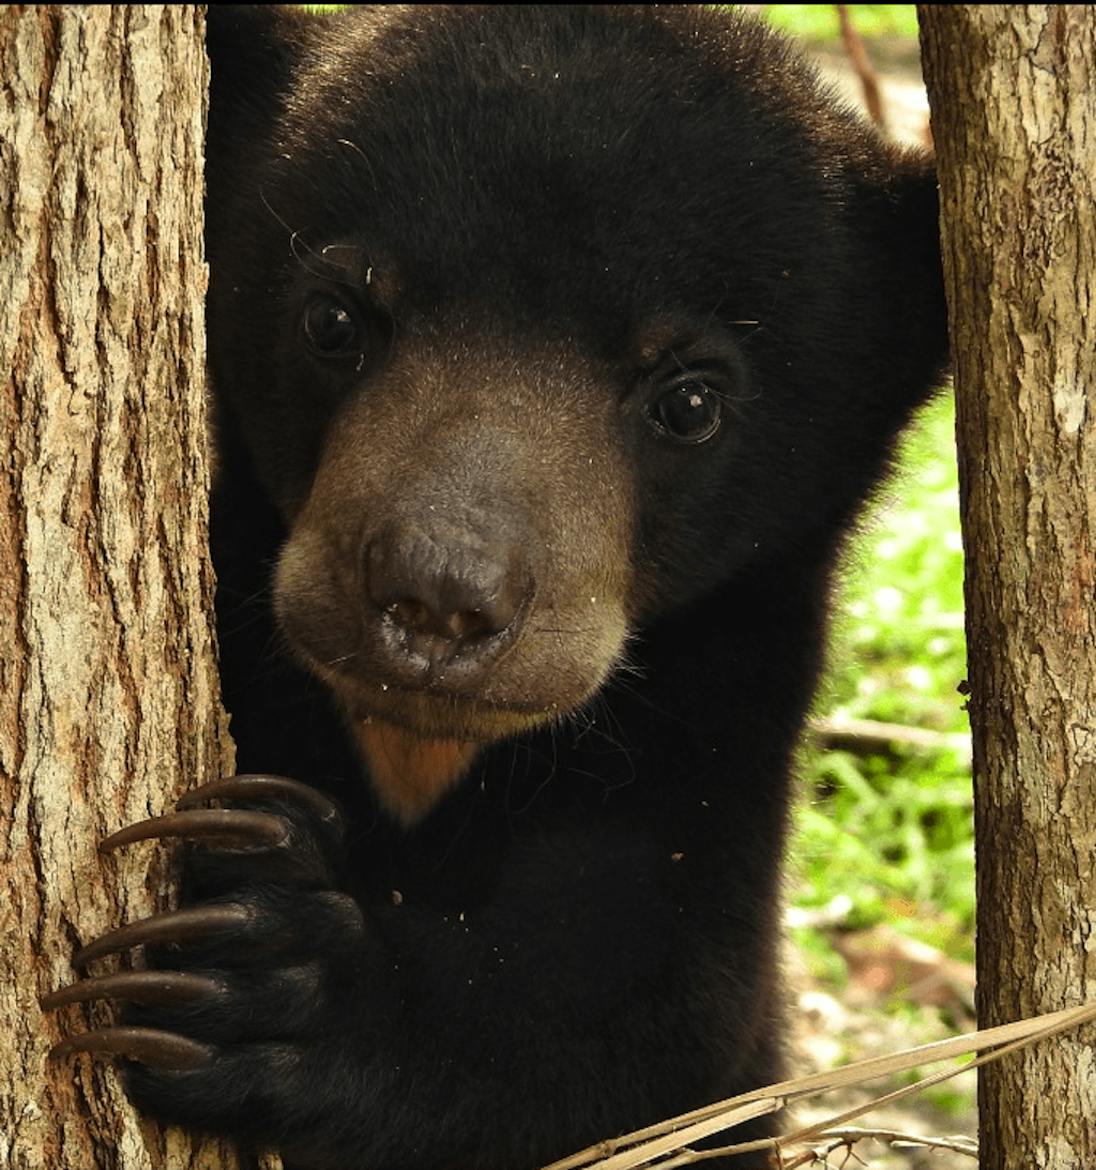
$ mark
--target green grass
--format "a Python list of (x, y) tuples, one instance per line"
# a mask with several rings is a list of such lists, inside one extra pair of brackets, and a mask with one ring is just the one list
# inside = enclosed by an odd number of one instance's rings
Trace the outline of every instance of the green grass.
[[(775, 4), (762, 6), (761, 13), (770, 23), (806, 41), (816, 43), (834, 40), (839, 36), (839, 21), (835, 6), (826, 4)], [(849, 7), (855, 29), (865, 38), (892, 37), (908, 37), (916, 39), (918, 35), (916, 7), (912, 5), (854, 4)]]
[[(850, 549), (838, 609), (829, 671), (816, 710), (954, 733), (968, 729), (963, 699), (956, 689), (965, 677), (965, 649), (962, 622), (962, 569), (951, 394), (942, 396), (922, 414), (904, 442), (899, 470)], [(815, 748), (805, 751), (807, 793), (798, 810), (794, 858), (794, 903), (804, 907), (822, 907), (841, 895), (851, 903), (848, 926), (866, 926), (885, 920), (957, 957), (972, 957), (974, 906), (972, 792), (968, 763), (953, 749), (848, 752)], [(804, 937), (808, 953), (822, 951)]]

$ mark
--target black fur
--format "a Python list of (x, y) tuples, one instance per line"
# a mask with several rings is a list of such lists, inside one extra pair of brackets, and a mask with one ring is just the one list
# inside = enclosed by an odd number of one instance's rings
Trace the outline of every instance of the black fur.
[[(216, 970), (227, 989), (216, 1001), (132, 1011), (133, 1019), (218, 1044), (215, 1063), (187, 1073), (129, 1067), (131, 1093), (155, 1116), (279, 1149), (307, 1170), (530, 1170), (590, 1143), (774, 1079), (781, 1073), (778, 897), (792, 751), (817, 678), (831, 565), (854, 511), (882, 473), (896, 432), (938, 378), (946, 347), (931, 165), (888, 148), (831, 98), (786, 43), (744, 17), (715, 9), (442, 7), (346, 12), (327, 17), (210, 7), (213, 77), (208, 184), (211, 361), (223, 451), (213, 517), (224, 685), (242, 770), (291, 774), (337, 796), (347, 813), (341, 841), (289, 803), (275, 807), (295, 824), (290, 860), (265, 869), (246, 854), (194, 851), (189, 896), (241, 901), (255, 910), (250, 931), (160, 957), (173, 968)], [(437, 404), (384, 382), (408, 355), (437, 374), (477, 477), (492, 479), (492, 426), (544, 500), (564, 499), (575, 468), (541, 470), (529, 453), (579, 447), (596, 424), (604, 451), (574, 499), (608, 496), (625, 544), (623, 607), (631, 640), (605, 685), (573, 716), (495, 742), (421, 820), (402, 826), (374, 797), (326, 687), (294, 663), (272, 611), (270, 573), (340, 429), (362, 426), (359, 472), (343, 467), (348, 533), (367, 523), (358, 489), (389, 458), (413, 488), (369, 487), (400, 506), (440, 457), (424, 421)], [(300, 356), (299, 303), (316, 281), (329, 288), (330, 244), (344, 249), (360, 297), (394, 271), (364, 369), (330, 374)], [(654, 328), (659, 361), (703, 362), (717, 370), (723, 423), (712, 441), (686, 446), (658, 434), (632, 358), (638, 336)], [(542, 518), (514, 506), (533, 573)], [(370, 431), (371, 391), (388, 412), (382, 433)], [(406, 441), (411, 454), (400, 464), (387, 445)]]

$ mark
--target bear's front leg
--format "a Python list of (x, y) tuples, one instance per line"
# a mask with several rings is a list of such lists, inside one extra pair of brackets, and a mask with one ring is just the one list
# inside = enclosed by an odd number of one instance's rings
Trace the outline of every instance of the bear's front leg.
[(178, 837), (195, 842), (186, 870), (194, 904), (121, 927), (83, 946), (73, 959), (80, 972), (130, 947), (147, 947), (147, 969), (89, 976), (45, 998), (45, 1008), (106, 997), (126, 1002), (121, 1024), (65, 1039), (54, 1053), (97, 1052), (122, 1058), (126, 1089), (139, 1108), (164, 1121), (231, 1136), (257, 1146), (286, 1147), (306, 1132), (317, 1147), (338, 1150), (349, 1119), (337, 1102), (361, 1096), (361, 1054), (384, 1011), (380, 977), (371, 979), (370, 938), (359, 904), (339, 887), (343, 826), (338, 809), (317, 791), (291, 780), (267, 776), (239, 776), (206, 785), (184, 796), (173, 814), (129, 826), (101, 843), (105, 851), (140, 839)]

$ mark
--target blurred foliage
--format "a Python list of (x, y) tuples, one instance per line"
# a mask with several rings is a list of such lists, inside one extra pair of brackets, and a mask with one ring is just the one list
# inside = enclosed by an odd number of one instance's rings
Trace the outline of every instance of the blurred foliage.
[[(899, 457), (899, 469), (852, 543), (840, 592), (828, 673), (816, 707), (818, 712), (950, 732), (965, 732), (968, 726), (963, 697), (956, 691), (965, 676), (965, 646), (962, 619), (962, 565), (953, 434), (953, 405), (950, 393), (941, 396), (923, 412), (906, 437)], [(973, 805), (969, 763), (952, 749), (927, 750), (896, 746), (884, 753), (876, 747), (859, 752), (808, 747), (803, 754), (809, 792), (797, 812), (797, 834), (793, 847), (795, 904), (809, 908), (823, 907), (842, 896), (852, 906), (844, 925), (867, 926), (885, 920), (958, 958), (972, 957), (974, 916)]]
[[(829, 4), (774, 4), (755, 7), (772, 24), (808, 42), (818, 43), (838, 39), (840, 31), (836, 6)], [(857, 32), (864, 38), (907, 37), (915, 40), (919, 37), (915, 5), (853, 4), (848, 6)]]

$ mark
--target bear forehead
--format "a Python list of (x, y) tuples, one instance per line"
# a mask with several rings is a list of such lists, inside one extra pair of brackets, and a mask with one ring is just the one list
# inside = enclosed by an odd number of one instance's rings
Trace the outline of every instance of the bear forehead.
[[(270, 179), (280, 195), (333, 237), (350, 227), (376, 242), (400, 240), (406, 260), (417, 251), (436, 268), (448, 255), (483, 266), (495, 260), (521, 266), (556, 255), (606, 261), (623, 245), (658, 268), (686, 253), (698, 279), (706, 277), (704, 259), (716, 253), (722, 272), (764, 250), (816, 247), (818, 211), (840, 159), (824, 140), (836, 116), (809, 109), (813, 96), (789, 104), (783, 91), (796, 78), (772, 78), (763, 33), (732, 18), (631, 10), (503, 7), (439, 13), (428, 8), (356, 18), (322, 30), (299, 64), (301, 95), (284, 113)], [(813, 92), (805, 73), (801, 89)]]
[[(791, 62), (788, 75), (773, 76), (772, 45), (763, 31), (723, 13), (501, 7), (438, 13), (428, 8), (363, 14), (319, 28), (298, 62), (299, 94), (282, 115), (264, 178), (264, 196), (312, 248), (340, 247), (381, 307), (434, 314), (441, 303), (478, 304), (488, 315), (530, 325), (546, 319), (600, 343), (668, 310), (733, 321), (762, 319), (778, 298), (798, 321), (817, 290), (810, 280), (788, 289), (788, 271), (823, 273), (835, 263), (844, 233), (838, 210), (845, 199), (841, 160), (858, 133), (817, 101), (808, 73)], [(792, 103), (782, 91), (798, 83), (801, 91)], [(278, 230), (272, 218), (261, 229), (271, 236)]]

